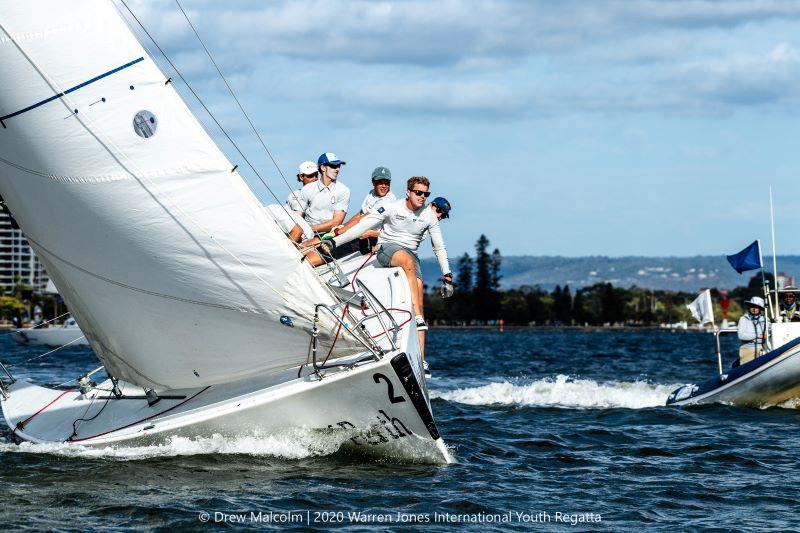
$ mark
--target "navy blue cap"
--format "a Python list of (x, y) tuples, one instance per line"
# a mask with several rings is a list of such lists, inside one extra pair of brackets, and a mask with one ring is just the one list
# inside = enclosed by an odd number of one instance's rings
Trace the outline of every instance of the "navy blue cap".
[(345, 161), (340, 160), (334, 153), (324, 153), (318, 157), (318, 166), (322, 166), (324, 164), (339, 164), (343, 165), (346, 164)]
[(449, 213), (451, 209), (451, 205), (447, 199), (443, 197), (437, 197), (430, 203), (442, 211), (442, 218), (449, 218)]

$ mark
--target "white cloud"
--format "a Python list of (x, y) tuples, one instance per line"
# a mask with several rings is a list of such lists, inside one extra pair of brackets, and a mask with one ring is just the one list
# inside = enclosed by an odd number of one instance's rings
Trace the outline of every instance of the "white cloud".
[[(181, 1), (227, 75), (236, 79), (235, 87), (258, 93), (261, 97), (303, 102), (324, 99), (332, 106), (345, 104), (372, 111), (481, 115), (509, 118), (582, 112), (621, 113), (652, 111), (724, 114), (743, 106), (795, 104), (800, 77), (797, 47), (800, 4), (776, 1), (581, 1), (449, 0), (433, 3), (427, 1), (299, 0), (282, 2), (185, 0)], [(136, 0), (131, 7), (190, 78), (213, 88), (215, 73), (174, 2)], [(274, 77), (298, 76), (286, 67), (277, 71), (274, 65), (281, 62), (303, 72), (304, 83), (331, 88), (321, 91), (291, 85), (282, 91), (275, 87)]]

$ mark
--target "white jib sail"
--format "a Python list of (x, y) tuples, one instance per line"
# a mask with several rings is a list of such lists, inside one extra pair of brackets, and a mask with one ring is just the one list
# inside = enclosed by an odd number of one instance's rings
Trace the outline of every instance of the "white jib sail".
[(160, 389), (191, 387), (227, 382), (269, 370), (299, 365), (306, 360), (314, 304), (334, 302), (326, 288), (275, 224), (225, 156), (213, 142), (133, 35), (110, 0), (1, 1), (0, 15), (0, 191), (97, 354), (112, 374), (129, 382)]

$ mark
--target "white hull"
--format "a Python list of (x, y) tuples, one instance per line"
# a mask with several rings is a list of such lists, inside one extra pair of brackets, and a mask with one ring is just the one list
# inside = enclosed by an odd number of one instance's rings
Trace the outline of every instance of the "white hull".
[(24, 345), (38, 346), (59, 347), (68, 344), (71, 346), (88, 346), (89, 344), (79, 327), (52, 327), (50, 328), (28, 329), (15, 329), (10, 332), (11, 338), (18, 343)]
[[(159, 391), (160, 400), (150, 407), (141, 387), (120, 383), (124, 399), (112, 398), (110, 380), (84, 394), (77, 390), (57, 390), (17, 381), (10, 385), (2, 402), (3, 413), (16, 441), (71, 443), (87, 446), (103, 446), (159, 443), (172, 436), (197, 437), (283, 434), (297, 430), (314, 430), (341, 439), (345, 445), (360, 452), (380, 455), (399, 460), (447, 463), (452, 461), (434, 423), (421, 363), (416, 327), (411, 320), (409, 294), (405, 277), (396, 273), (397, 269), (374, 269), (370, 265), (360, 271), (359, 278), (368, 283), (379, 299), (390, 303), (399, 326), (396, 338), (397, 350), (389, 350), (377, 361), (370, 359), (368, 352), (335, 362), (355, 364), (323, 370), (321, 379), (311, 364), (275, 372), (244, 381), (189, 389)], [(366, 322), (370, 334), (380, 339), (383, 346), (390, 346), (376, 320)], [(365, 258), (357, 257), (348, 269), (361, 267)]]
[[(16, 439), (33, 442), (71, 442), (85, 446), (144, 445), (159, 443), (175, 435), (194, 437), (282, 434), (295, 429), (319, 430), (341, 440), (346, 445), (361, 452), (387, 456), (398, 460), (446, 463), (452, 461), (435, 427), (424, 387), (413, 371), (402, 380), (395, 367), (411, 369), (404, 353), (326, 375), (321, 381), (305, 368), (303, 377), (269, 386), (269, 381), (280, 381), (288, 376), (276, 375), (270, 380), (163, 393), (162, 396), (181, 396), (174, 399), (163, 399), (149, 407), (145, 399), (106, 400), (108, 393), (96, 389), (86, 396), (75, 390), (64, 392), (18, 381), (9, 388), (9, 399), (3, 402), (3, 411)], [(90, 418), (99, 412), (96, 419), (77, 423), (77, 432), (73, 433), (73, 420)], [(122, 389), (128, 395), (136, 394), (135, 388)]]
[(716, 403), (726, 403), (739, 406), (756, 407), (780, 404), (789, 400), (800, 398), (800, 339), (796, 339), (791, 342), (740, 367), (732, 369), (700, 385), (689, 385), (679, 388), (670, 395), (667, 405), (683, 406)]

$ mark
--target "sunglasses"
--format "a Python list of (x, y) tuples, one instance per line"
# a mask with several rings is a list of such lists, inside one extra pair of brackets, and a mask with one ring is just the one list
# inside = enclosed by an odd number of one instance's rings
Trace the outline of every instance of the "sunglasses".
[(329, 163), (325, 165), (333, 169), (339, 169), (341, 166), (341, 164), (339, 164)]
[(408, 189), (412, 192), (418, 196), (420, 196), (426, 198), (430, 196), (431, 192), (429, 191), (424, 191), (413, 189)]

